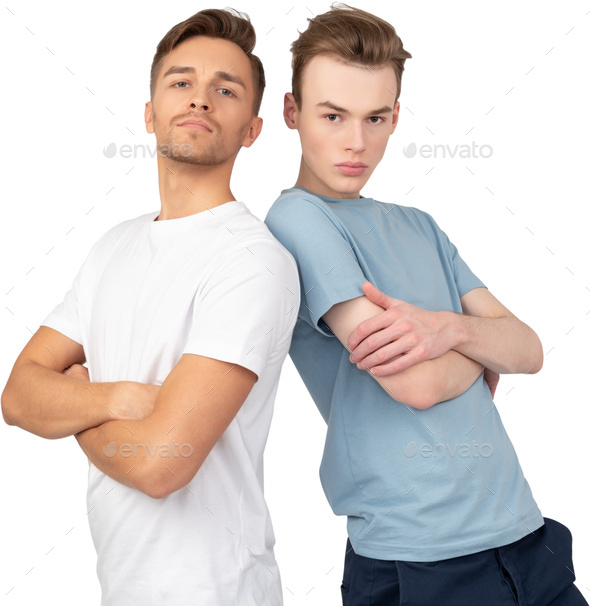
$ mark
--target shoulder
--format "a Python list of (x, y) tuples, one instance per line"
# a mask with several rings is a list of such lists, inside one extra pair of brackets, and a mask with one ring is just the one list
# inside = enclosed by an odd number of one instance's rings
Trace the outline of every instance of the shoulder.
[(326, 202), (309, 192), (298, 188), (292, 188), (283, 191), (270, 209), (266, 217), (265, 222), (274, 236), (292, 252), (301, 247), (306, 247), (315, 242), (338, 235), (345, 231), (342, 222)]
[(298, 223), (304, 222), (307, 218), (322, 215), (332, 220), (334, 216), (328, 204), (319, 197), (308, 191), (294, 187), (286, 190), (283, 190), (268, 212), (265, 220), (266, 224), (270, 226), (272, 231), (274, 226), (287, 221), (294, 221)]
[(261, 321), (265, 326), (269, 321), (282, 329), (276, 331), (282, 337), (287, 329), (291, 331), (297, 315), (290, 312), (298, 309), (300, 298), (299, 277), (295, 260), (271, 233), (265, 224), (252, 214), (242, 202), (228, 210), (216, 227), (215, 241), (215, 253), (210, 259), (206, 269), (200, 279), (198, 294), (200, 301), (209, 300), (210, 304), (200, 308), (221, 310), (226, 305), (239, 305), (240, 314), (234, 318), (236, 322), (250, 324), (256, 329)]
[(279, 256), (289, 261), (293, 261), (292, 256), (272, 233), (267, 224), (254, 215), (246, 206), (242, 202), (225, 226), (231, 235), (230, 241), (232, 245), (230, 249), (247, 247), (256, 250), (261, 254), (265, 256)]
[(297, 278), (297, 269), (295, 261), (290, 253), (277, 239), (271, 232), (265, 223), (252, 214), (245, 204), (239, 202), (226, 218), (223, 235), (224, 244), (217, 262), (224, 265), (235, 264), (248, 272), (258, 272), (276, 274), (286, 277)]

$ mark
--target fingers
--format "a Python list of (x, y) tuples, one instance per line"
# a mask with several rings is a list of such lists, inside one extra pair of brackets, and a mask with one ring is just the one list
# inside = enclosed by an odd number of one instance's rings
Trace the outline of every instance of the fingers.
[[(347, 347), (351, 352), (369, 337), (374, 337), (376, 333), (392, 325), (396, 319), (392, 312), (387, 312), (378, 315), (363, 322), (356, 327), (349, 336), (347, 343)], [(374, 338), (371, 338), (371, 342), (367, 345), (367, 349), (362, 352), (365, 356), (376, 348), (370, 348)], [(390, 334), (388, 339), (382, 338), (381, 342), (376, 346), (378, 347), (393, 339)]]
[(77, 363), (65, 368), (62, 374), (69, 377), (73, 379), (82, 380), (89, 380), (89, 376), (88, 369), (83, 365)]
[(397, 358), (386, 363), (375, 366), (371, 368), (367, 369), (372, 375), (380, 377), (392, 375), (403, 371), (413, 366), (421, 361), (417, 356), (410, 352), (410, 353), (398, 356)]
[[(354, 357), (351, 353), (350, 359), (351, 363), (356, 363), (357, 367), (362, 370), (379, 366), (392, 361), (395, 358), (408, 352), (410, 348), (404, 339), (393, 340), (385, 336), (385, 342), (379, 347), (367, 352), (365, 355), (358, 355), (354, 352)], [(364, 347), (364, 343), (357, 349), (359, 350)]]

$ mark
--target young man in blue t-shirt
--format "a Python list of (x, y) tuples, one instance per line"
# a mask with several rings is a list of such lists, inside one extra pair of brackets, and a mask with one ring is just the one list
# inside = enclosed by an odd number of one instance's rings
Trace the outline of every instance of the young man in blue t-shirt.
[(344, 605), (444, 604), (457, 605), (549, 604), (553, 606), (587, 604), (574, 584), (570, 533), (563, 525), (542, 517), (492, 399), (499, 373), (535, 373), (542, 367), (543, 351), (536, 333), (508, 311), (470, 270), (454, 246), (427, 213), (362, 197), (360, 192), (381, 159), (398, 120), (401, 77), (408, 54), (391, 24), (363, 11), (342, 6), (310, 20), (309, 28), (293, 44), (293, 92), (285, 95), (284, 117), (288, 127), (299, 131), (302, 148), (301, 168), (295, 187), (284, 190), (265, 219), (272, 232), (295, 257), (300, 271), (302, 300), (290, 354), (329, 428), (320, 472), (325, 492), (335, 514), (348, 515), (348, 536), (342, 592)]

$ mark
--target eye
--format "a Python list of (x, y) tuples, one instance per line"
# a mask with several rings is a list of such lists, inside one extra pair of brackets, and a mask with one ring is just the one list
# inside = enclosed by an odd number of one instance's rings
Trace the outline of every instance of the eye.
[(230, 97), (235, 96), (233, 92), (226, 88), (221, 88), (217, 90), (222, 94), (222, 96)]
[(340, 120), (340, 116), (336, 114), (329, 114), (324, 117), (330, 122), (336, 122)]
[(385, 122), (385, 118), (377, 116), (373, 116), (369, 118), (369, 119), (372, 124), (378, 124), (384, 122)]
[[(183, 81), (182, 81), (174, 84), (173, 87), (183, 88), (187, 88), (185, 87), (188, 86), (188, 83)], [(177, 86), (179, 85), (187, 85), (185, 86)]]

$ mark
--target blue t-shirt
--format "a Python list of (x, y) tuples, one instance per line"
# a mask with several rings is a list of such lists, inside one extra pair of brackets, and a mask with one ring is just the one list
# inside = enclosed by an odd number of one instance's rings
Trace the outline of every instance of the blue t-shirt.
[(395, 401), (368, 372), (360, 370), (348, 360), (348, 353), (321, 318), (334, 304), (364, 295), (361, 286), (367, 279), (385, 293), (428, 310), (462, 312), (460, 298), (474, 288), (484, 286), (463, 261), (456, 248), (428, 214), (417, 209), (379, 202), (369, 198), (339, 199), (320, 197), (298, 187), (283, 191), (267, 215), (266, 222), (273, 234), (296, 258), (301, 280), (301, 306), (289, 353), (328, 427), (319, 477), (334, 513), (348, 516), (348, 533), (356, 554), (384, 560), (433, 561), (465, 555), (511, 543), (540, 527), (544, 523), (482, 374), (463, 395), (422, 411)]

